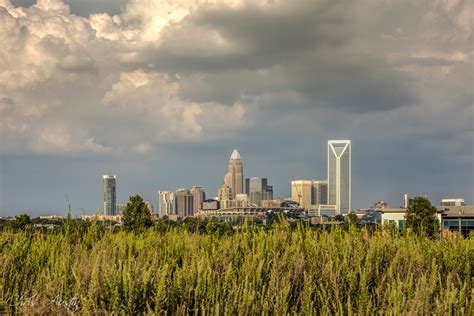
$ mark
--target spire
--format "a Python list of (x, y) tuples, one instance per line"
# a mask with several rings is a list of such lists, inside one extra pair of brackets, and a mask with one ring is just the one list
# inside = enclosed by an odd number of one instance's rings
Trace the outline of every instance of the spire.
[(241, 159), (241, 157), (237, 149), (234, 149), (230, 158), (230, 160), (234, 160)]

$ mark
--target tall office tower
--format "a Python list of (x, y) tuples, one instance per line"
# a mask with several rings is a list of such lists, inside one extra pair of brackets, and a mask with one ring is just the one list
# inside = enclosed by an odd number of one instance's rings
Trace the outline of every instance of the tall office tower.
[(193, 197), (193, 213), (201, 209), (202, 209), (202, 204), (205, 199), (205, 193), (203, 187), (199, 186), (194, 186), (190, 191)]
[(328, 203), (331, 205), (335, 205), (336, 214), (345, 214), (351, 211), (351, 140), (328, 140)]
[(268, 182), (267, 178), (252, 177), (245, 180), (246, 186), (245, 191), (248, 196), (250, 205), (260, 206), (262, 200), (273, 200), (273, 186), (268, 186)]
[(325, 180), (316, 180), (318, 181), (313, 181), (312, 186), (312, 205), (327, 205), (328, 203), (328, 182)]
[(104, 215), (116, 215), (116, 176), (114, 175), (103, 175), (103, 186), (104, 208)]
[(238, 194), (244, 193), (243, 188), (243, 165), (241, 157), (238, 151), (235, 148), (229, 160), (228, 172), (224, 178), (224, 183), (231, 188), (231, 199), (235, 199), (235, 196)]
[(229, 206), (229, 202), (232, 198), (232, 191), (230, 187), (224, 183), (219, 189), (218, 192), (218, 199), (220, 203), (220, 207), (222, 208), (226, 208)]
[(312, 186), (313, 180), (293, 180), (291, 183), (291, 200), (299, 203), (300, 207), (307, 209), (311, 208), (312, 202)]
[(185, 189), (178, 189), (180, 190), (176, 191), (175, 198), (175, 212), (179, 218), (183, 218), (194, 215), (193, 214), (193, 196), (189, 190)]
[(170, 191), (167, 191), (161, 190), (159, 191), (158, 192), (158, 198), (159, 216), (160, 218), (174, 214), (174, 192)]

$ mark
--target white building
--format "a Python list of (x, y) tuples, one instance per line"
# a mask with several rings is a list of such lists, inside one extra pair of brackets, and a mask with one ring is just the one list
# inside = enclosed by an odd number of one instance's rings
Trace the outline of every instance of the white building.
[(445, 199), (441, 199), (441, 206), (465, 206), (465, 202), (463, 198), (443, 198)]
[(335, 205), (336, 214), (348, 214), (351, 210), (351, 140), (328, 140), (328, 205)]
[(159, 190), (158, 195), (159, 217), (161, 218), (165, 216), (168, 216), (175, 213), (174, 210), (174, 199), (175, 197), (174, 192), (170, 191)]
[[(398, 228), (403, 229), (407, 226), (405, 225), (406, 217), (406, 213), (407, 209), (405, 208), (385, 208), (383, 209), (378, 209), (374, 210), (375, 213), (379, 213), (380, 215), (382, 225), (383, 224), (395, 224)], [(439, 222), (441, 223), (442, 217), (442, 211), (438, 210), (436, 216)]]

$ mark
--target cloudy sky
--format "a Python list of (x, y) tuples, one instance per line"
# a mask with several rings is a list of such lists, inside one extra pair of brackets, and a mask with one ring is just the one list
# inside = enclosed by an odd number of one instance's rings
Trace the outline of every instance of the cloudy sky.
[(102, 207), (102, 174), (118, 174), (118, 202), (125, 202), (131, 194), (137, 193), (156, 204), (157, 190), (204, 185), (209, 196), (214, 196), (222, 181), (232, 149), (238, 148), (243, 158), (245, 176), (268, 176), (277, 196), (289, 196), (291, 178), (326, 179), (326, 148), (328, 139), (352, 139), (353, 208), (366, 207), (381, 199), (397, 208), (403, 193), (426, 195), (435, 203), (442, 197), (464, 197), (468, 203), (474, 204), (474, 103), (472, 2), (453, 0), (359, 0), (258, 1), (210, 0), (72, 0), (0, 1), (0, 211), (2, 215), (26, 212), (31, 214), (64, 213), (67, 194), (76, 213), (91, 212)]

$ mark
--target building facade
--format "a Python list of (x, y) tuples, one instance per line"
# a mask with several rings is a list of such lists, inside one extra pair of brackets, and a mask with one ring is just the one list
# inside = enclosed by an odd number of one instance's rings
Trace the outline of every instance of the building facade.
[(336, 205), (336, 214), (348, 214), (351, 210), (351, 140), (330, 140), (328, 143), (328, 205)]
[(190, 191), (190, 192), (193, 196), (193, 213), (201, 209), (202, 209), (202, 205), (204, 200), (206, 199), (205, 194), (205, 192), (202, 186), (194, 186)]
[(273, 186), (269, 186), (267, 178), (252, 177), (245, 180), (246, 185), (245, 186), (245, 192), (248, 196), (248, 202), (252, 205), (257, 206), (261, 206), (261, 200), (273, 200)]
[(158, 192), (158, 214), (160, 218), (166, 216), (168, 216), (174, 214), (175, 210), (174, 209), (174, 192), (170, 191), (161, 190), (159, 191)]
[(443, 200), (442, 198), (440, 205), (443, 206), (464, 206), (466, 205), (464, 199), (462, 198), (444, 198)]
[(313, 180), (293, 180), (291, 183), (291, 200), (298, 203), (301, 208), (305, 209), (309, 209), (312, 204), (312, 192)]
[(328, 182), (325, 180), (316, 180), (312, 182), (312, 202), (311, 200), (312, 205), (327, 205), (328, 203)]
[(224, 178), (224, 182), (231, 190), (231, 199), (235, 199), (235, 195), (244, 193), (243, 186), (243, 163), (240, 154), (235, 148), (229, 160), (228, 171)]
[(183, 189), (179, 189), (175, 194), (175, 214), (180, 218), (184, 218), (186, 217), (193, 216), (193, 209), (194, 205), (193, 200), (193, 196), (190, 191), (191, 190)]
[(104, 209), (104, 215), (110, 216), (111, 215), (116, 215), (116, 176), (114, 175), (103, 175), (103, 187)]

